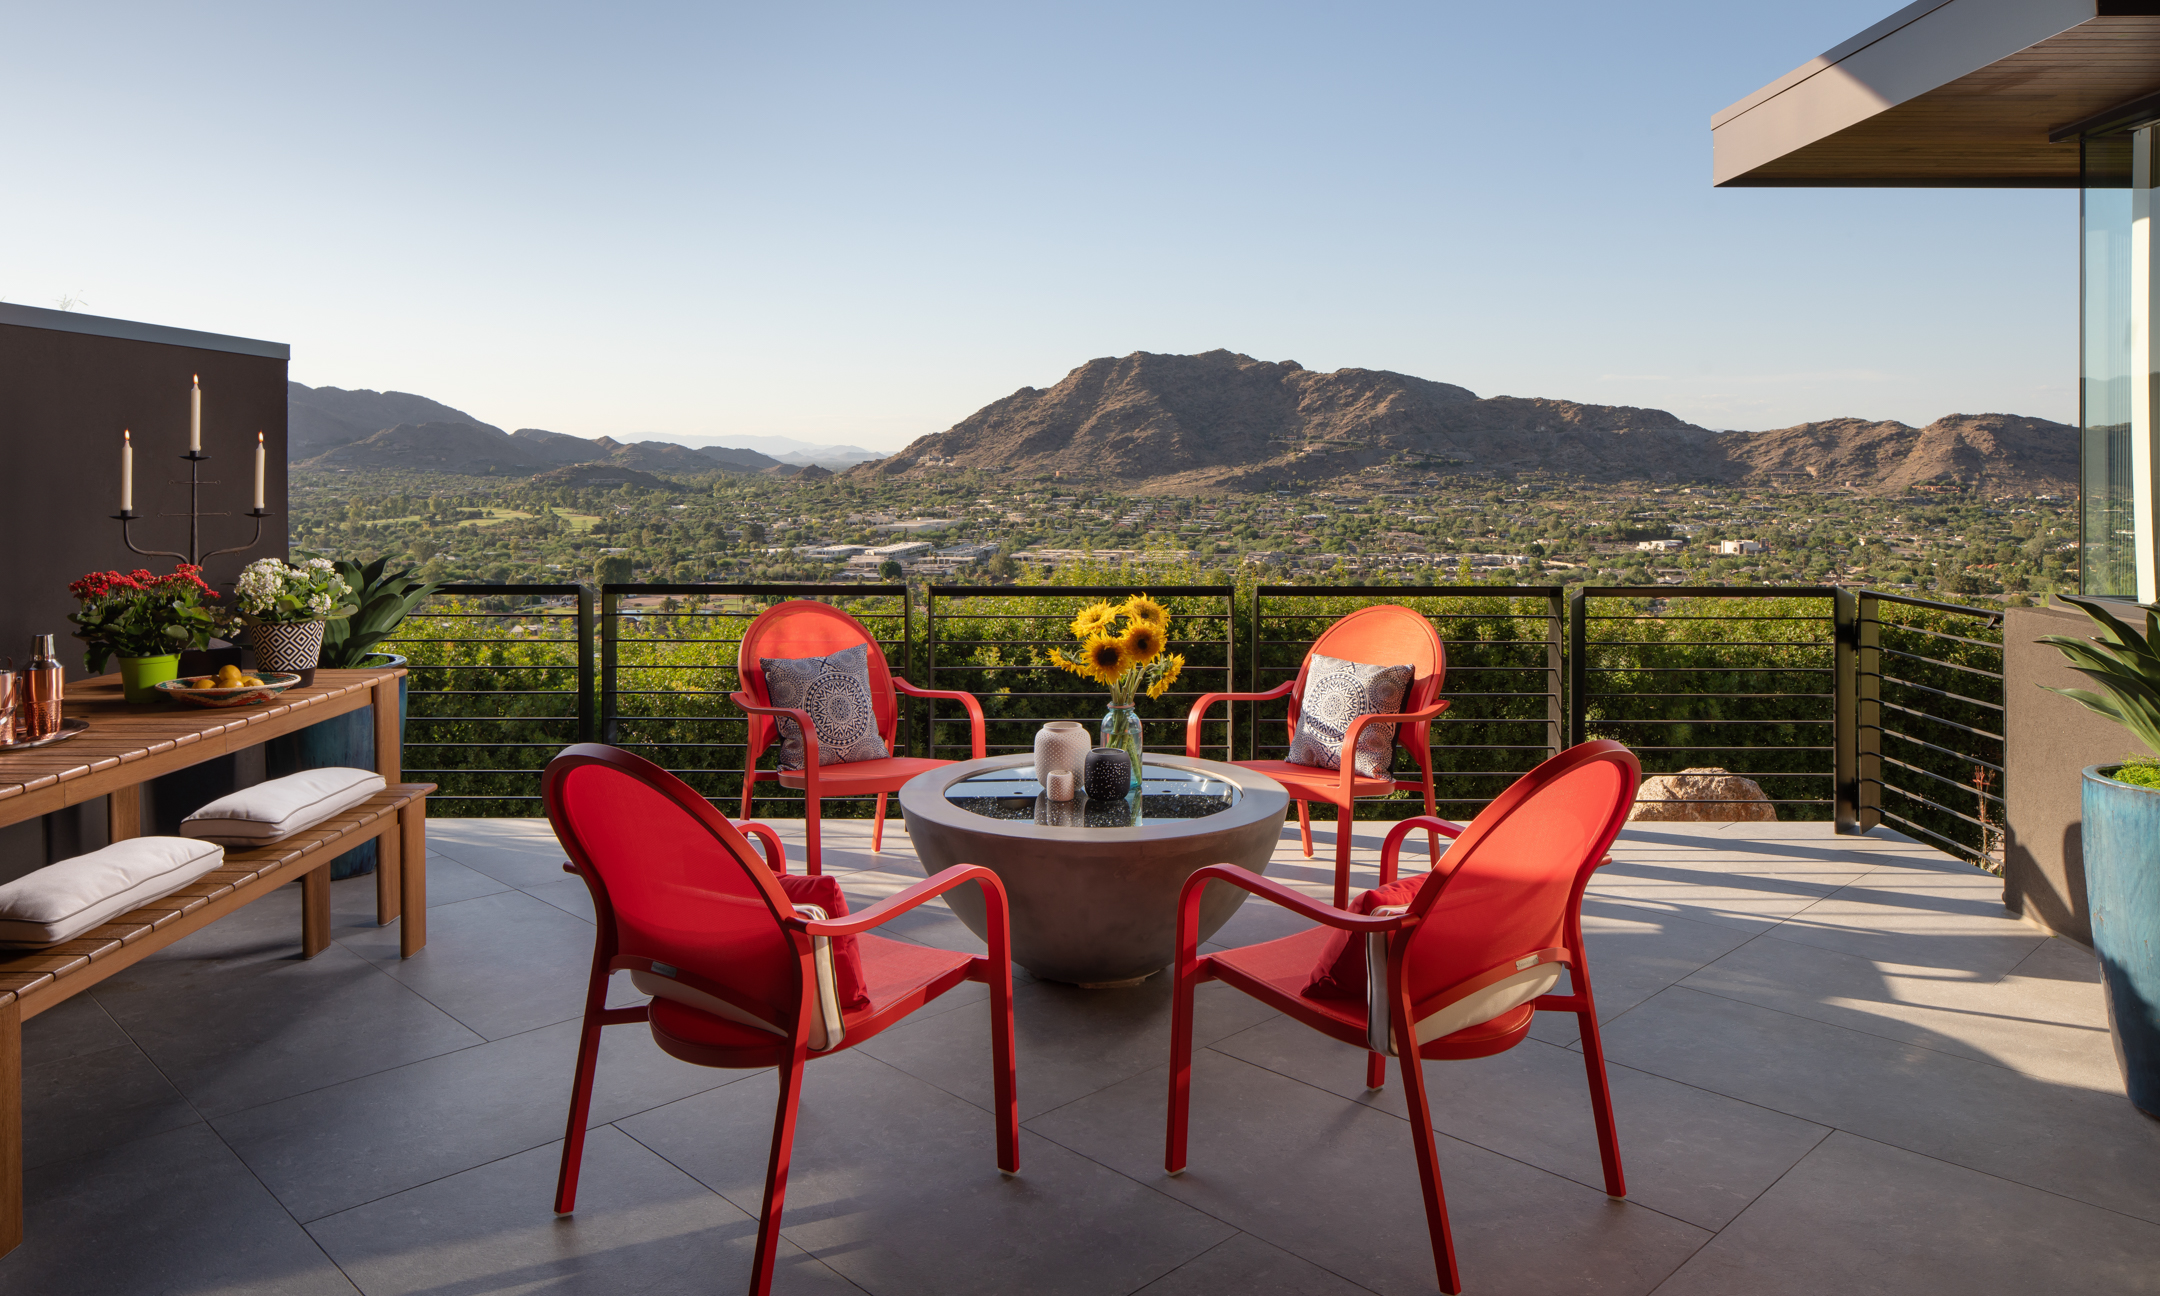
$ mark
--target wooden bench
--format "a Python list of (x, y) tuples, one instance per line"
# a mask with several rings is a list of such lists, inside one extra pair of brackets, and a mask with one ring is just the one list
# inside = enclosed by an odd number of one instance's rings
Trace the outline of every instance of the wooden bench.
[(373, 798), (315, 827), (267, 846), (228, 850), (219, 869), (162, 899), (139, 908), (67, 942), (42, 950), (0, 951), (0, 1255), (19, 1245), (23, 1236), (21, 1023), (292, 881), (301, 881), (303, 957), (313, 958), (330, 944), (330, 865), (338, 855), (368, 840), (379, 841), (376, 877), (378, 922), (401, 918), (400, 955), (410, 957), (425, 944), (426, 894), (425, 826), (426, 798), (436, 785), (395, 783)]

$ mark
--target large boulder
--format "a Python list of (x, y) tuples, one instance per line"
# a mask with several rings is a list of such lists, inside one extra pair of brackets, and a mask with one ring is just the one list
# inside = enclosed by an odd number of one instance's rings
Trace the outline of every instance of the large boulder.
[(1651, 777), (1643, 781), (1629, 821), (1708, 822), (1775, 822), (1775, 809), (1759, 784), (1750, 779), (1734, 775), (1721, 768), (1689, 768), (1678, 773)]

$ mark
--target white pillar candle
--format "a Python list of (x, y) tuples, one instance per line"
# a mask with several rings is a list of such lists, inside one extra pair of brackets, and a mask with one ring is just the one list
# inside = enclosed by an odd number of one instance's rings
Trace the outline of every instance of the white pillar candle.
[(201, 448), (201, 394), (198, 374), (193, 380), (191, 392), (190, 441), (190, 452), (199, 452)]
[(1051, 770), (1046, 774), (1046, 791), (1053, 802), (1064, 802), (1072, 800), (1074, 787), (1074, 776), (1069, 770)]
[(123, 434), (121, 507), (123, 512), (132, 512), (132, 446), (130, 433), (124, 429)]
[(254, 508), (261, 511), (264, 507), (265, 487), (265, 471), (266, 453), (263, 433), (258, 430), (258, 443), (255, 454), (254, 475)]

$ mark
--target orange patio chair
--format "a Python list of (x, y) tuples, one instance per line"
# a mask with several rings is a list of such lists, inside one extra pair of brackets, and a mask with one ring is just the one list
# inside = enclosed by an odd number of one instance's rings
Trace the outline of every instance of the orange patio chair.
[[(1393, 826), (1382, 849), (1382, 889), (1362, 895), (1357, 914), (1321, 905), (1299, 892), (1226, 863), (1193, 872), (1181, 891), (1173, 1010), (1166, 1167), (1173, 1175), (1185, 1169), (1195, 986), (1218, 979), (1333, 1039), (1368, 1051), (1367, 1088), (1385, 1083), (1385, 1055), (1398, 1056), (1440, 1286), (1451, 1294), (1461, 1287), (1441, 1184), (1430, 1105), (1420, 1060), (1491, 1057), (1523, 1041), (1538, 1010), (1572, 1013), (1579, 1030), (1607, 1194), (1617, 1200), (1626, 1194), (1581, 926), (1583, 890), (1627, 819), (1641, 774), (1635, 757), (1618, 743), (1600, 739), (1563, 751), (1520, 778), (1466, 826), (1430, 874), (1391, 885), (1402, 839), (1438, 821), (1412, 817)], [(1200, 900), (1210, 879), (1234, 885), (1322, 924), (1289, 937), (1200, 957), (1197, 950)], [(1570, 992), (1552, 994), (1565, 967)]]
[[(737, 654), (741, 689), (730, 698), (749, 715), (749, 734), (740, 817), (749, 819), (755, 782), (772, 779), (805, 792), (806, 869), (811, 876), (821, 874), (821, 800), (833, 796), (877, 795), (872, 852), (880, 851), (888, 796), (918, 774), (954, 762), (903, 756), (893, 744), (898, 715), (897, 694), (961, 702), (970, 719), (973, 757), (980, 760), (985, 754), (985, 720), (978, 700), (965, 692), (922, 689), (892, 674), (875, 636), (856, 619), (828, 604), (801, 600), (780, 603), (758, 616), (745, 631)], [(868, 672), (875, 730), (891, 755), (884, 758), (819, 766), (819, 738), (804, 709), (772, 706), (764, 663), (770, 659), (825, 657), (859, 645), (867, 645)], [(757, 762), (780, 733), (774, 717), (789, 716), (804, 732), (805, 768), (758, 771)]]
[[(1387, 795), (1399, 790), (1423, 790), (1425, 815), (1435, 816), (1436, 805), (1428, 723), (1450, 704), (1439, 698), (1445, 672), (1445, 646), (1431, 621), (1413, 609), (1391, 604), (1364, 607), (1337, 620), (1314, 642), (1294, 680), (1262, 693), (1208, 693), (1196, 700), (1188, 716), (1187, 756), (1199, 758), (1204, 713), (1219, 702), (1289, 699), (1288, 731), (1294, 742), (1314, 655), (1378, 666), (1411, 665), (1414, 673), (1398, 713), (1363, 716), (1350, 724), (1344, 736), (1341, 769), (1269, 760), (1235, 762), (1277, 780), (1296, 801), (1304, 855), (1314, 856), (1309, 805), (1318, 800), (1338, 807), (1334, 904), (1342, 908), (1348, 900), (1352, 808), (1356, 799)], [(1397, 723), (1395, 743), (1406, 749), (1422, 773), (1420, 781), (1358, 775), (1346, 753), (1355, 752), (1359, 733), (1370, 723)], [(1459, 826), (1436, 818), (1428, 839), (1433, 857), (1439, 858), (1438, 836), (1455, 836)]]
[[(659, 1048), (685, 1063), (720, 1068), (777, 1068), (779, 1097), (749, 1291), (761, 1296), (771, 1287), (805, 1062), (860, 1044), (966, 980), (985, 983), (990, 991), (997, 1164), (1006, 1173), (1017, 1173), (1017, 1122), (1008, 911), (1003, 885), (989, 869), (959, 864), (852, 915), (834, 879), (786, 874), (782, 843), (768, 826), (731, 824), (696, 791), (649, 761), (607, 745), (579, 744), (564, 750), (543, 772), (543, 798), (551, 824), (593, 899), (597, 929), (555, 1205), (561, 1215), (574, 1208), (601, 1031), (607, 1025), (646, 1022)], [(989, 927), (987, 956), (972, 956), (879, 937), (871, 929), (953, 888), (971, 882), (981, 887)], [(612, 1009), (605, 1005), (614, 972), (627, 970), (650, 1004)], [(767, 858), (760, 860), (743, 833), (761, 838)]]

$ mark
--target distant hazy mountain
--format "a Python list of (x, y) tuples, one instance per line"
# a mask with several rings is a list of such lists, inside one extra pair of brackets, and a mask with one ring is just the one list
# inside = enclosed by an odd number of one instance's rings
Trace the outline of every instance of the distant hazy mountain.
[(1324, 373), (1219, 350), (1197, 355), (1136, 354), (1088, 361), (1051, 389), (1024, 388), (856, 473), (905, 474), (960, 467), (1007, 473), (1060, 472), (1075, 479), (1108, 478), (1126, 488), (1154, 493), (1262, 489), (1290, 482), (1331, 480), (1384, 464), (1401, 473), (1430, 467), (1510, 475), (1530, 469), (1601, 481), (1680, 480), (1742, 482), (1801, 472), (1820, 482), (1887, 492), (1934, 480), (1985, 481), (2010, 493), (2074, 489), (2077, 445), (2074, 430), (2046, 420), (1999, 414), (1949, 416), (1925, 428), (1845, 418), (1766, 432), (1714, 432), (1660, 410), (1508, 396), (1481, 398), (1466, 388), (1387, 371), (1345, 369)]
[(425, 397), (403, 392), (380, 392), (364, 389), (348, 390), (331, 387), (311, 388), (296, 382), (288, 382), (288, 454), (296, 462), (340, 445), (360, 440), (380, 430), (403, 424), (462, 423), (499, 431), (468, 414)]
[[(687, 446), (653, 439), (626, 444), (610, 437), (584, 438), (531, 427), (509, 433), (452, 407), (410, 393), (318, 388), (288, 383), (290, 459), (304, 467), (347, 470), (406, 468), (486, 475), (521, 475), (564, 466), (605, 462), (642, 474), (656, 471), (690, 475), (763, 472), (783, 462), (756, 449), (716, 446)], [(845, 456), (828, 460), (844, 467), (861, 460)]]

